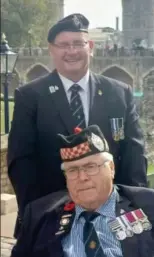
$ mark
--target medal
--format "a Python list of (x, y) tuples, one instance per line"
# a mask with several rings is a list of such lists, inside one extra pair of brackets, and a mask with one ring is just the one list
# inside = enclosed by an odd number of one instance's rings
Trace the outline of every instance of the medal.
[(123, 240), (128, 237), (132, 237), (135, 234), (140, 234), (145, 230), (151, 230), (152, 228), (152, 226), (148, 219), (148, 218), (145, 214), (142, 209), (138, 209), (124, 214), (109, 222), (109, 226), (111, 230), (115, 235), (118, 240)]
[(120, 217), (125, 225), (126, 227), (126, 236), (128, 237), (132, 237), (134, 234), (132, 228), (127, 219), (125, 216), (126, 215), (124, 215), (120, 216)]
[(109, 222), (110, 230), (111, 228), (112, 232), (116, 232), (116, 231), (121, 229), (121, 224), (120, 224), (118, 219), (116, 219), (114, 220)]
[(151, 230), (152, 229), (152, 225), (149, 221), (148, 218), (142, 210), (143, 209), (138, 209), (134, 211), (134, 217), (135, 215), (137, 219), (140, 220), (140, 221), (142, 224), (144, 230)]
[(116, 218), (116, 219), (110, 222), (109, 223), (110, 228), (115, 235), (116, 238), (121, 241), (122, 240), (123, 240), (127, 237), (126, 234), (125, 227), (123, 223), (121, 221), (119, 217)]
[(114, 118), (110, 119), (111, 128), (112, 136), (115, 142), (116, 141), (123, 140), (124, 138), (124, 119), (122, 118)]
[(126, 239), (127, 235), (126, 237), (126, 232), (125, 231), (121, 229), (121, 230), (116, 231), (116, 238), (121, 241), (125, 239)]
[(132, 231), (136, 234), (141, 234), (143, 232), (143, 228), (141, 222), (137, 220), (135, 216), (133, 214), (133, 210), (132, 212), (126, 213), (125, 216), (127, 219), (132, 228)]

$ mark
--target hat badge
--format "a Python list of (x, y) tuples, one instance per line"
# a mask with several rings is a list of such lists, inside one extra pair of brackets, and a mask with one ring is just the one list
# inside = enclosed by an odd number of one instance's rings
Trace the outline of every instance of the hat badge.
[(80, 22), (77, 16), (75, 14), (73, 18), (75, 24), (78, 26), (79, 26)]
[(91, 139), (91, 140), (93, 144), (95, 147), (96, 148), (100, 151), (103, 151), (104, 149), (104, 144), (101, 138), (93, 133), (92, 132)]

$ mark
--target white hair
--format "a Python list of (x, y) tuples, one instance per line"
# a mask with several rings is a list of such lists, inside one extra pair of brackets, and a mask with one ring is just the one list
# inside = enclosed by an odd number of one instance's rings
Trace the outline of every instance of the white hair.
[[(113, 157), (113, 155), (111, 153), (107, 152), (102, 152), (98, 154), (101, 154), (99, 155), (103, 157), (103, 159), (107, 159), (106, 160), (114, 162)], [(65, 165), (64, 161), (61, 165), (61, 170), (64, 171), (65, 169), (64, 165), (65, 167)]]
[(107, 159), (108, 160), (113, 162), (113, 155), (111, 153), (107, 152), (101, 152), (100, 154), (102, 157)]
[(61, 170), (64, 171), (64, 163), (65, 162), (61, 163)]

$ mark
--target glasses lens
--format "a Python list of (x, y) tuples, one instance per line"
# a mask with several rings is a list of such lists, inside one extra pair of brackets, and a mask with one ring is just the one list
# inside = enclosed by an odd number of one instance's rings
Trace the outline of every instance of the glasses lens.
[(69, 179), (73, 179), (77, 178), (78, 174), (78, 169), (77, 168), (74, 168), (70, 169), (66, 171), (66, 175)]
[(85, 170), (88, 175), (94, 175), (98, 172), (98, 168), (97, 164), (93, 163), (91, 164), (89, 164), (85, 166)]

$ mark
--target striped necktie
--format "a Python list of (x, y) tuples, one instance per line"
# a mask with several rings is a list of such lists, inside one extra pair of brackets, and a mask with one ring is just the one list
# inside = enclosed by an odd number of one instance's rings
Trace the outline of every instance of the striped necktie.
[(81, 87), (79, 85), (75, 84), (73, 85), (72, 85), (70, 89), (71, 91), (71, 93), (70, 106), (73, 117), (74, 118), (75, 126), (78, 127), (82, 128), (82, 129), (86, 127), (84, 111), (83, 110), (83, 106), (79, 92), (81, 89)]
[(83, 230), (83, 240), (85, 247), (85, 252), (87, 257), (105, 257), (105, 255), (101, 246), (96, 232), (93, 223), (91, 222), (101, 214), (94, 212), (92, 212), (85, 211), (81, 213), (81, 216), (84, 217), (85, 221), (86, 221)]

